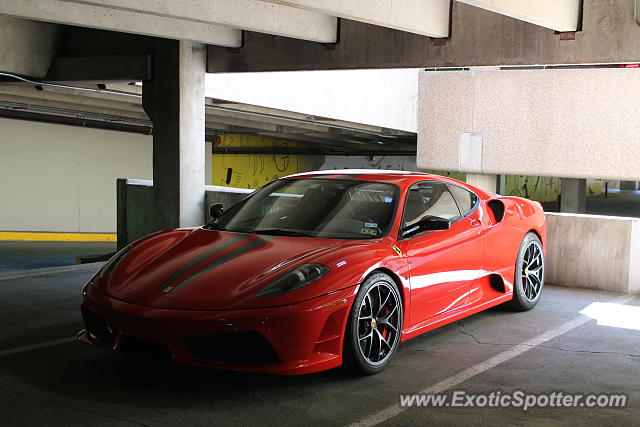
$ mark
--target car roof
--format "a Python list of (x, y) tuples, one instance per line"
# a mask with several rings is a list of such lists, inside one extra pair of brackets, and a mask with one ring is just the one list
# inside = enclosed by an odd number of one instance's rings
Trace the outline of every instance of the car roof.
[(435, 180), (448, 179), (437, 175), (419, 172), (399, 170), (365, 169), (337, 169), (335, 170), (325, 170), (305, 172), (295, 174), (284, 177), (287, 178), (325, 178), (340, 179), (340, 178), (372, 181), (389, 182), (414, 182), (420, 180)]
[(385, 182), (398, 185), (403, 189), (414, 183), (419, 181), (430, 180), (435, 180), (463, 186), (473, 191), (482, 198), (486, 198), (488, 194), (481, 190), (455, 179), (439, 175), (412, 171), (394, 170), (370, 169), (338, 169), (334, 170), (325, 170), (305, 172), (294, 174), (284, 177), (286, 179), (316, 178), (329, 179), (348, 179), (379, 182)]
[(294, 177), (310, 175), (324, 175), (328, 174), (335, 175), (350, 175), (373, 174), (379, 174), (384, 175), (388, 174), (392, 175), (423, 174), (419, 172), (416, 172), (400, 170), (367, 169), (366, 169), (334, 169), (330, 170), (321, 170), (304, 172), (293, 174), (286, 177)]

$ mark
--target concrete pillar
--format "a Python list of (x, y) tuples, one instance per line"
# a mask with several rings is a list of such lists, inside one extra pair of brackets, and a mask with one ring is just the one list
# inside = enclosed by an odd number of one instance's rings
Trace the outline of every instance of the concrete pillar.
[(636, 181), (620, 181), (620, 189), (623, 190), (637, 190), (638, 188), (638, 182)]
[(498, 176), (494, 174), (481, 174), (467, 173), (466, 182), (471, 185), (475, 186), (485, 191), (495, 193), (497, 190)]
[(205, 45), (195, 42), (157, 39), (154, 46), (152, 76), (152, 80), (143, 82), (143, 107), (153, 122), (153, 134), (154, 228), (158, 230), (179, 227), (200, 226), (204, 221), (205, 145), (204, 133), (205, 129), (205, 98), (204, 93), (205, 67)]
[(585, 213), (586, 203), (586, 179), (562, 178), (561, 201), (560, 212), (577, 213)]
[(497, 187), (496, 191), (498, 194), (505, 195), (506, 191), (506, 175), (498, 175), (498, 180)]

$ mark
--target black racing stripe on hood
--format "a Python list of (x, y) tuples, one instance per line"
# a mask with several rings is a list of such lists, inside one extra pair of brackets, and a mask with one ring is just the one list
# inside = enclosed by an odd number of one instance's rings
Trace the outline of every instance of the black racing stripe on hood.
[(246, 235), (236, 234), (220, 244), (216, 245), (197, 256), (174, 272), (159, 288), (159, 291), (162, 291), (169, 286), (169, 284), (175, 280), (187, 271), (206, 259), (232, 246), (242, 240), (250, 237)]
[(268, 236), (266, 237), (259, 237), (246, 244), (235, 249), (225, 254), (214, 260), (186, 279), (181, 283), (173, 288), (170, 292), (175, 292), (189, 283), (208, 272), (208, 271), (221, 265), (231, 260), (236, 257), (266, 244), (278, 236)]

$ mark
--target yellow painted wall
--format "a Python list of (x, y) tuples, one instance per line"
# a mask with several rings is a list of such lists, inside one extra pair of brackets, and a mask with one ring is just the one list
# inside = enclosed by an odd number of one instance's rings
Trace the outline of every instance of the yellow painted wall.
[[(269, 154), (213, 154), (212, 159), (212, 184), (240, 188), (258, 188), (271, 181), (287, 175), (319, 168), (323, 161), (322, 156)], [(297, 148), (301, 146), (295, 142), (279, 140), (276, 138), (242, 134), (220, 135), (220, 143), (213, 146), (218, 148), (231, 147), (288, 148)]]
[[(212, 158), (212, 184), (216, 185), (243, 188), (258, 188), (271, 181), (291, 174), (319, 169), (324, 162), (323, 156), (302, 155), (244, 154), (214, 154)], [(504, 194), (523, 197), (541, 202), (556, 201), (561, 189), (561, 182), (559, 178), (531, 176), (520, 176), (506, 175), (505, 180), (505, 187)], [(216, 147), (300, 148), (300, 144), (275, 138), (241, 134), (220, 135), (220, 143)], [(600, 180), (587, 183), (587, 196), (597, 196), (603, 192), (603, 184)], [(466, 174), (462, 172), (434, 171), (434, 173), (463, 181), (466, 181)]]
[[(523, 197), (542, 202), (556, 201), (561, 191), (561, 179), (549, 177), (519, 176), (514, 176), (506, 175), (505, 190), (506, 195), (511, 195)], [(592, 181), (588, 180), (586, 196), (591, 197), (602, 194), (604, 185), (602, 181)]]
[(505, 195), (522, 197), (541, 202), (545, 202), (556, 201), (561, 188), (561, 181), (557, 178), (526, 176), (515, 176), (507, 175), (505, 178)]

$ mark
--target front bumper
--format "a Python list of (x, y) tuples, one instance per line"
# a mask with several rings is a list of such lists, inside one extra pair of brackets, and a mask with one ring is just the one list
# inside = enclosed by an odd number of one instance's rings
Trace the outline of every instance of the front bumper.
[(96, 347), (112, 350), (126, 350), (132, 342), (144, 342), (166, 351), (176, 361), (184, 364), (222, 369), (280, 374), (305, 374), (333, 368), (342, 364), (343, 331), (358, 287), (354, 286), (293, 305), (270, 308), (215, 311), (162, 309), (137, 305), (114, 299), (90, 285), (85, 288), (82, 304), (86, 328), (78, 334), (81, 341)]

